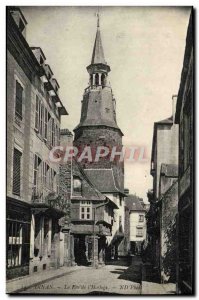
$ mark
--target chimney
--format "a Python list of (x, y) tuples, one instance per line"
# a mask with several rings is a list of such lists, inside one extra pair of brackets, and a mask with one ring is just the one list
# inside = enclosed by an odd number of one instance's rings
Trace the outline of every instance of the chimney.
[(127, 188), (126, 189), (125, 187), (124, 192), (127, 196), (129, 193), (129, 189)]
[(8, 7), (9, 10), (15, 22), (18, 27), (19, 31), (21, 32), (25, 39), (26, 37), (26, 28), (27, 22), (22, 12), (19, 7)]
[(60, 132), (60, 142), (61, 146), (65, 147), (69, 146), (73, 146), (73, 134), (67, 129), (61, 129)]
[(173, 124), (175, 123), (176, 106), (177, 100), (178, 95), (173, 95), (172, 98), (172, 110)]

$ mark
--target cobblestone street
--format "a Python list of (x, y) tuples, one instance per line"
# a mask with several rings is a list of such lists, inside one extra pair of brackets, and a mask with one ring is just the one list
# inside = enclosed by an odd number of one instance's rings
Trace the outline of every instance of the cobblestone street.
[(141, 274), (140, 263), (131, 266), (130, 267), (118, 264), (116, 265), (111, 264), (97, 269), (94, 269), (90, 267), (86, 267), (82, 269), (82, 267), (77, 268), (69, 273), (56, 279), (50, 280), (46, 282), (35, 286), (24, 291), (23, 293), (54, 294), (99, 294), (103, 293), (122, 294), (141, 294)]

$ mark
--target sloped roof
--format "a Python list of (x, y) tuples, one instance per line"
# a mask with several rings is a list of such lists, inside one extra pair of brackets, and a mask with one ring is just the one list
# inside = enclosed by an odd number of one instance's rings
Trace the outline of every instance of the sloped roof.
[(172, 124), (173, 122), (173, 116), (169, 116), (171, 117), (164, 119), (160, 121), (155, 122), (155, 124)]
[(102, 64), (106, 64), (102, 43), (100, 31), (99, 27), (98, 25), (97, 29), (95, 41), (93, 51), (91, 62), (91, 64), (97, 64), (101, 63)]
[(153, 135), (152, 144), (151, 157), (151, 161), (153, 161), (154, 155), (155, 147), (157, 136), (157, 129), (158, 125), (172, 125), (173, 123), (173, 116), (169, 116), (171, 117), (155, 122), (154, 121)]
[(65, 135), (72, 136), (73, 135), (71, 131), (70, 131), (66, 128), (60, 130), (60, 135)]
[(111, 169), (84, 169), (84, 171), (87, 175), (91, 181), (97, 188), (100, 192), (107, 193), (117, 192), (123, 193), (119, 188), (119, 187), (116, 182), (114, 177), (113, 170)]
[[(183, 99), (184, 99), (183, 94), (184, 96), (184, 92), (186, 89), (186, 85), (185, 83), (187, 79), (188, 73), (190, 69), (190, 62), (192, 58), (192, 56), (194, 52), (194, 23), (193, 8), (192, 6), (191, 11), (189, 21), (186, 38), (186, 43), (184, 55), (183, 66), (181, 74), (180, 86), (179, 87), (177, 102), (176, 107), (176, 112), (175, 121), (178, 125), (179, 124), (181, 111)], [(192, 85), (194, 84), (192, 81)]]
[(142, 211), (144, 212), (145, 210), (141, 203), (141, 198), (138, 197), (138, 196), (130, 194), (131, 195), (127, 195), (129, 196), (125, 198), (125, 206), (131, 211)]
[[(78, 162), (74, 159), (73, 162), (73, 176), (77, 176), (81, 178), (82, 182), (82, 191), (81, 200), (106, 200), (108, 199), (110, 203), (110, 205), (112, 205), (115, 207), (113, 208), (118, 208), (116, 204), (111, 200), (101, 193), (96, 185), (91, 181), (89, 177)], [(72, 196), (73, 201), (74, 200), (78, 198), (78, 200), (79, 200), (78, 196)]]
[(165, 175), (167, 177), (177, 177), (178, 175), (178, 165), (176, 164), (161, 164), (161, 175)]

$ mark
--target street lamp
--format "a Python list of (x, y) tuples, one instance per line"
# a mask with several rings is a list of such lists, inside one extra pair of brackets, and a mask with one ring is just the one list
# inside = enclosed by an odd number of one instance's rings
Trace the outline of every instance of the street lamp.
[(107, 201), (102, 204), (99, 205), (94, 207), (93, 210), (94, 210), (93, 215), (93, 220), (94, 218), (93, 225), (93, 267), (96, 267), (97, 269), (97, 265), (95, 259), (95, 230), (96, 214), (96, 209), (97, 209), (108, 204), (110, 200), (108, 198)]

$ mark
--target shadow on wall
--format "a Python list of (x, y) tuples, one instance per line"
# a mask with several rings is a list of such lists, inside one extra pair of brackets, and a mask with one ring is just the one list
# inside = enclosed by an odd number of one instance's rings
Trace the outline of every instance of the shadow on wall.
[(140, 257), (138, 256), (134, 256), (132, 259), (131, 265), (126, 269), (122, 268), (115, 269), (114, 271), (111, 271), (111, 273), (117, 274), (119, 275), (118, 279), (126, 280), (129, 281), (137, 283), (141, 283), (142, 279), (142, 261)]
[(174, 221), (170, 221), (165, 232), (165, 238), (166, 240), (165, 245), (167, 250), (166, 251), (164, 257), (160, 258), (162, 259), (162, 264), (164, 272), (165, 276), (166, 274), (167, 280), (168, 282), (175, 283), (176, 281), (176, 235), (176, 217)]

